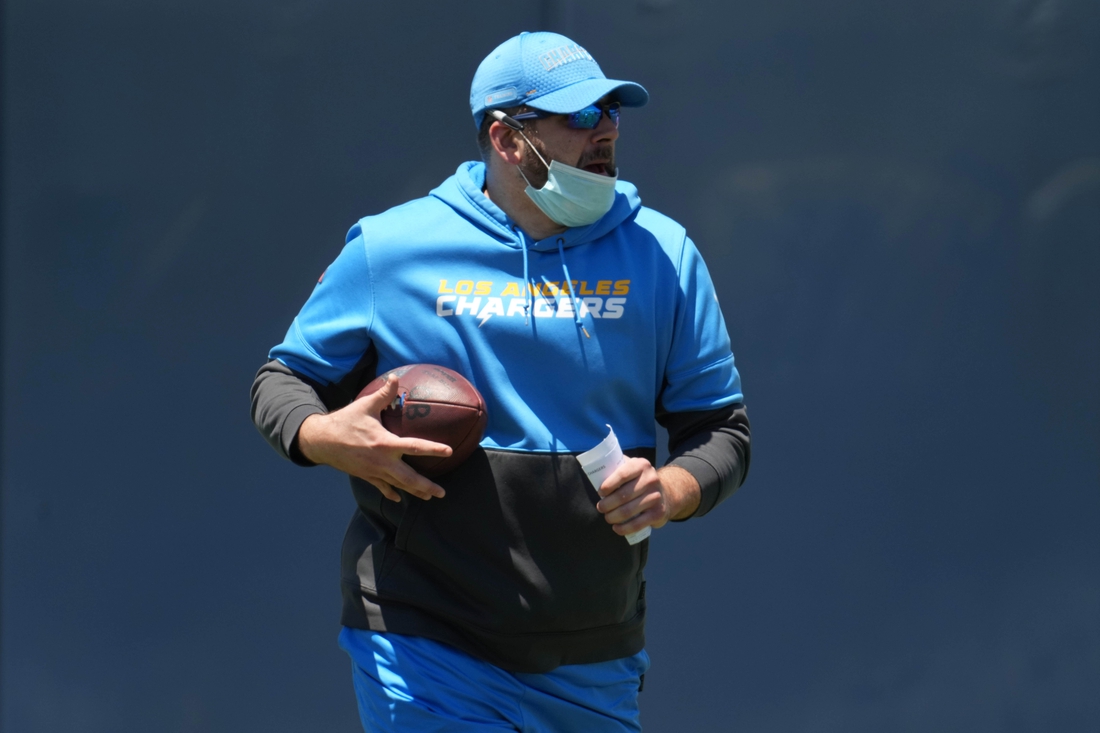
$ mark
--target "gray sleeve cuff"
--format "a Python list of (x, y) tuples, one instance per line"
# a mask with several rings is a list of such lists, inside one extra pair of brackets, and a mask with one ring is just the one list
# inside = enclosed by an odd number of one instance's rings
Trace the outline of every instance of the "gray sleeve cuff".
[(308, 467), (316, 465), (302, 454), (298, 445), (298, 433), (303, 422), (310, 416), (316, 414), (326, 414), (326, 411), (313, 404), (302, 404), (292, 409), (287, 415), (283, 422), (282, 428), (279, 432), (280, 441), (282, 445), (284, 455), (297, 465)]
[(701, 491), (699, 506), (693, 514), (683, 519), (672, 521), (685, 521), (690, 518), (700, 517), (709, 512), (717, 503), (720, 491), (721, 477), (716, 469), (709, 463), (700, 457), (689, 455), (681, 455), (669, 461), (667, 465), (672, 465), (683, 469), (692, 475), (699, 484)]

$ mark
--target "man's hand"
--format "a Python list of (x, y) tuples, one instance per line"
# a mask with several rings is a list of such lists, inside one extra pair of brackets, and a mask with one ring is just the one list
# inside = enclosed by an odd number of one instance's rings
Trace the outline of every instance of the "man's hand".
[(402, 455), (450, 457), (452, 449), (447, 445), (421, 439), (400, 437), (386, 430), (380, 422), (380, 414), (392, 401), (398, 392), (398, 378), (392, 375), (377, 392), (356, 400), (341, 409), (325, 415), (313, 414), (303, 422), (298, 432), (298, 444), (303, 456), (314, 463), (325, 464), (366, 481), (378, 488), (386, 498), (396, 502), (401, 500), (398, 488), (423, 500), (446, 495), (443, 489), (417, 472), (401, 459)]
[(659, 528), (672, 519), (683, 519), (692, 515), (698, 507), (701, 495), (699, 484), (689, 472), (676, 466), (666, 466), (657, 471), (645, 458), (627, 458), (603, 483), (598, 489), (601, 499), (596, 506), (617, 534), (624, 535), (634, 533), (648, 526)]

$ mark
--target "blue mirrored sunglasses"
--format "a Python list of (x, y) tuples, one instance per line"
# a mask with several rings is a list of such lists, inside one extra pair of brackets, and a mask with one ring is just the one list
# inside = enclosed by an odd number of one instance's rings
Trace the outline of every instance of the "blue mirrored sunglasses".
[[(603, 106), (593, 104), (574, 112), (565, 114), (568, 127), (576, 129), (593, 129), (598, 126), (603, 115), (605, 112), (617, 129), (619, 123), (621, 103), (614, 102)], [(513, 120), (538, 119), (553, 116), (554, 113), (547, 112), (540, 110), (532, 110), (527, 112), (520, 113), (512, 116)]]

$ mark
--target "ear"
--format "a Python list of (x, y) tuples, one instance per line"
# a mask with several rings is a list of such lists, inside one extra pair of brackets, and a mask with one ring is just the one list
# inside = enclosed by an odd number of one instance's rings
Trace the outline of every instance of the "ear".
[(499, 121), (494, 121), (490, 126), (488, 132), (490, 142), (496, 156), (509, 165), (519, 165), (523, 159), (525, 141), (516, 131)]

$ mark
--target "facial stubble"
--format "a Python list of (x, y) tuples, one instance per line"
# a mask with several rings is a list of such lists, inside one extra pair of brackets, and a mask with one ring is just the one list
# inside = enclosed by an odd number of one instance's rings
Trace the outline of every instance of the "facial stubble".
[[(540, 189), (545, 185), (548, 179), (547, 164), (555, 160), (581, 169), (595, 161), (604, 160), (603, 167), (607, 176), (614, 176), (616, 172), (614, 146), (609, 143), (604, 143), (589, 151), (583, 152), (574, 164), (551, 155), (538, 136), (537, 129), (529, 125), (525, 131), (525, 135), (529, 143), (525, 148), (519, 168), (529, 184), (535, 188)], [(536, 148), (545, 160), (545, 164), (536, 153)]]

